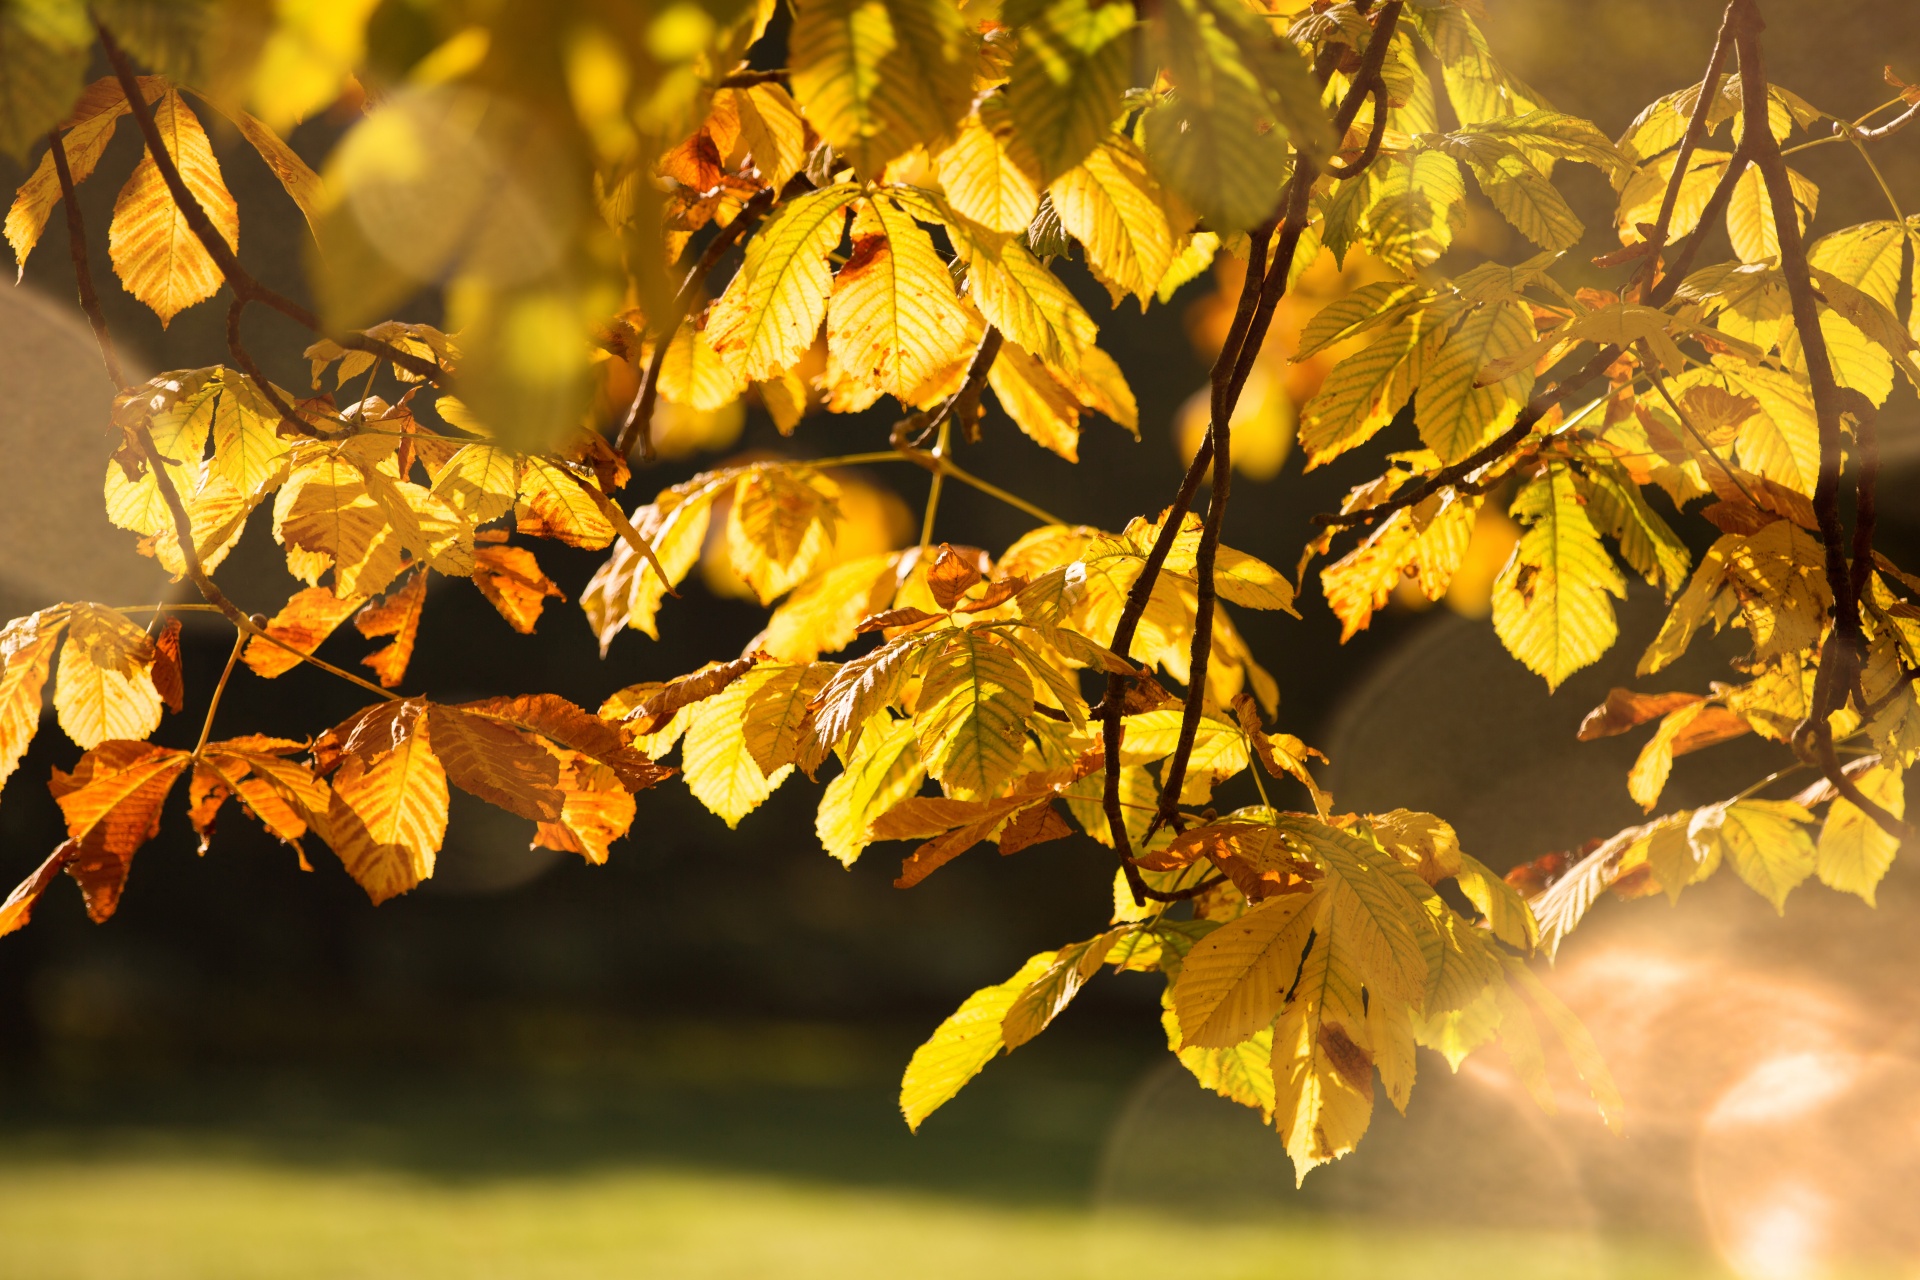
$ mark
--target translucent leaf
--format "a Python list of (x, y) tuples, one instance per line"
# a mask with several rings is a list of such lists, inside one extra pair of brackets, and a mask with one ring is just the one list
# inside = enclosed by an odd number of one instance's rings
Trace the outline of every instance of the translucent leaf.
[[(1900, 848), (1900, 839), (1887, 833), (1877, 822), (1842, 796), (1833, 800), (1818, 840), (1816, 871), (1821, 882), (1839, 891), (1855, 893), (1871, 905), (1875, 905), (1875, 890)], [(1870, 799), (1897, 818), (1904, 816), (1904, 793), (1901, 769), (1883, 762), (1855, 776), (1856, 785)]]
[[(125, 289), (157, 314), (165, 328), (181, 309), (214, 296), (223, 280), (211, 256), (189, 228), (152, 157), (144, 154), (116, 201), (109, 229), (109, 257)], [(228, 246), (238, 248), (238, 206), (227, 189), (206, 133), (178, 93), (170, 90), (154, 105), (153, 118), (163, 143), (190, 192)]]
[(0, 633), (0, 788), (7, 782), (30, 745), (40, 723), (45, 685), (54, 654), (66, 621), (65, 610), (55, 607), (12, 621)]
[(958, 7), (935, 0), (821, 0), (799, 7), (788, 42), (794, 96), (810, 124), (866, 178), (877, 178), (886, 163), (917, 145), (932, 144), (946, 137), (967, 112), (972, 92), (972, 39)]
[(1050, 951), (1036, 954), (1008, 981), (976, 991), (915, 1052), (902, 1079), (900, 1106), (911, 1130), (916, 1131), (929, 1115), (950, 1100), (1003, 1049), (1002, 1023), (1017, 997), (1052, 964), (1056, 953)]
[(1031, 0), (1006, 7), (1006, 16), (1020, 31), (1006, 94), (1017, 140), (1033, 154), (1037, 176), (1045, 183), (1079, 164), (1111, 130), (1132, 72), (1134, 12), (1130, 5), (1092, 0)]
[(1581, 502), (1572, 471), (1557, 466), (1522, 489), (1510, 511), (1528, 527), (1494, 586), (1493, 615), (1496, 632), (1511, 653), (1555, 689), (1571, 674), (1596, 661), (1615, 640), (1619, 628), (1607, 594), (1624, 599), (1626, 583), (1606, 551)]

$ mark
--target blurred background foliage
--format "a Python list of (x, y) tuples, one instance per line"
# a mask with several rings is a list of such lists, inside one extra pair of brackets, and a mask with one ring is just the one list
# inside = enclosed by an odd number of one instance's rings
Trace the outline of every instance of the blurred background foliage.
[[(437, 878), (376, 910), (331, 859), (304, 875), (289, 852), (236, 821), (204, 859), (177, 823), (141, 857), (134, 893), (104, 929), (61, 893), (0, 950), (0, 1272), (23, 1276), (616, 1274), (779, 1275), (1094, 1274), (1116, 1259), (1178, 1275), (1443, 1273), (1470, 1250), (1265, 1225), (1205, 1204), (1189, 1225), (1084, 1213), (1182, 1175), (1155, 1175), (1138, 1108), (1157, 1106), (1155, 981), (1125, 974), (1094, 984), (1053, 1034), (987, 1075), (914, 1139), (893, 1112), (894, 1082), (913, 1045), (968, 992), (1038, 949), (1104, 921), (1112, 864), (1086, 839), (954, 864), (934, 885), (901, 894), (885, 849), (844, 871), (813, 840), (811, 789), (787, 787), (730, 834), (674, 783), (643, 796), (640, 821), (604, 868), (527, 846), (531, 825), (459, 797)], [(1347, 804), (1424, 806), (1452, 818), (1467, 848), (1498, 868), (1621, 826), (1637, 814), (1621, 785), (1633, 743), (1573, 744), (1572, 731), (1658, 620), (1642, 599), (1613, 658), (1548, 698), (1476, 627), (1410, 598), (1347, 645), (1315, 592), (1300, 621), (1248, 615), (1240, 625), (1282, 686), (1284, 724), (1333, 756), (1331, 787)], [(0, 292), (0, 444), (48, 458), (50, 479), (0, 509), (0, 600), (11, 617), (58, 598), (158, 599), (167, 589), (98, 513), (109, 396), (72, 295), (64, 227), (56, 218), (17, 289)], [(1199, 389), (1233, 301), (1234, 265), (1225, 263), (1149, 314), (1117, 308), (1078, 266), (1065, 269), (1139, 396), (1142, 441), (1092, 423), (1076, 466), (1039, 450), (993, 412), (963, 465), (1071, 519), (1112, 528), (1163, 503), (1203, 424)], [(555, 601), (537, 635), (510, 634), (476, 591), (439, 586), (425, 613), (415, 678), (438, 700), (547, 689), (590, 705), (621, 684), (676, 675), (750, 639), (763, 619), (719, 554), (663, 616), (659, 642), (626, 632), (602, 660), (578, 611)], [(1618, 134), (1644, 103), (1699, 76), (1722, 7), (1712, 0), (1487, 0), (1489, 36), (1511, 67), (1563, 108)], [(1370, 278), (1366, 262), (1320, 262), (1288, 299), (1235, 423), (1244, 481), (1225, 539), (1283, 566), (1366, 465), (1352, 458), (1303, 476), (1288, 441), (1325, 366), (1286, 360), (1311, 311)], [(361, 54), (416, 87), (489, 52), (453, 44), (413, 0), (314, 2), (307, 38), (267, 52), (244, 96), (320, 168), (357, 115), (337, 71)], [(1920, 78), (1920, 30), (1909, 0), (1767, 0), (1772, 77), (1828, 110), (1853, 116), (1888, 97), (1880, 66)], [(705, 413), (667, 405), (647, 487), (746, 456), (824, 456), (880, 446), (891, 415), (814, 416), (786, 438), (759, 408)], [(592, 282), (614, 248), (583, 235), (535, 277), (481, 263), (465, 296), (401, 279), (389, 295), (317, 300), (469, 330), (469, 348), (532, 290), (561, 288), (575, 313), (605, 307)], [(224, 121), (207, 122), (245, 219), (244, 258), (267, 285), (304, 299), (309, 229), (262, 162)], [(132, 367), (150, 371), (200, 364), (223, 344), (218, 308), (189, 308), (164, 331), (130, 297), (109, 290), (106, 311)], [(847, 474), (842, 556), (911, 541), (926, 479), (898, 468)], [(22, 876), (62, 833), (52, 799), (29, 782), (75, 752), (43, 733), (0, 814), (0, 855)], [(1920, 437), (1911, 396), (1891, 407), (1882, 543), (1920, 551)], [(226, 714), (241, 733), (252, 708), (317, 728), (356, 709), (357, 694), (299, 671), (237, 690)], [(1846, 147), (1802, 157), (1822, 192), (1820, 230), (1881, 214), (1879, 191)], [(1514, 530), (1492, 503), (1446, 607), (1480, 618)], [(1564, 1273), (1500, 1210), (1471, 1274), (1595, 1274), (1589, 1251)], [(959, 488), (943, 500), (942, 534), (999, 550), (1025, 530), (1020, 516)], [(621, 72), (659, 86), (657, 129), (672, 132), (682, 43), (663, 15), (638, 43), (657, 62)], [(242, 599), (281, 599), (293, 586), (259, 530), (221, 574)], [(1585, 260), (1611, 247), (1611, 192), (1584, 174), (1587, 239), (1564, 264), (1568, 287), (1613, 283)], [(256, 307), (248, 337), (276, 382), (306, 386), (296, 333)], [(1609, 1265), (1635, 1275), (1702, 1274), (1692, 1257), (1609, 1238)], [(1482, 208), (1455, 243), (1511, 261), (1530, 252)], [(591, 106), (593, 59), (535, 22), (518, 52), (573, 60)], [(1909, 133), (1881, 153), (1893, 189), (1920, 194), (1920, 137)], [(226, 645), (189, 622), (187, 684), (209, 688)], [(1675, 783), (1705, 799), (1750, 765), (1732, 752)], [(547, 568), (576, 597), (598, 557), (556, 548)], [(91, 226), (106, 226), (116, 183), (97, 180), (79, 195)], [(613, 362), (582, 374), (610, 406), (632, 395)], [(140, 145), (129, 128), (110, 145), (101, 173), (125, 173)], [(445, 198), (494, 204), (495, 189), (454, 173)], [(1250, 1169), (1267, 1157), (1224, 1129), (1220, 1149)], [(1272, 1211), (1290, 1178), (1274, 1175), (1252, 1208)], [(553, 198), (523, 172), (512, 197)], [(675, 22), (724, 20), (682, 4)]]

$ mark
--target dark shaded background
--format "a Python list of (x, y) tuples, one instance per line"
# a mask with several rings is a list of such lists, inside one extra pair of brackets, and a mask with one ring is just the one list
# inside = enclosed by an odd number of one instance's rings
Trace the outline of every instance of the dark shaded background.
[[(634, 833), (602, 868), (524, 848), (531, 826), (459, 795), (436, 880), (376, 910), (324, 851), (311, 875), (250, 823), (229, 816), (207, 857), (197, 857), (177, 799), (161, 836), (140, 855), (118, 916), (96, 928), (66, 885), (55, 888), (27, 930), (0, 943), (0, 1120), (18, 1137), (45, 1126), (163, 1120), (223, 1129), (316, 1158), (373, 1152), (452, 1171), (613, 1158), (641, 1151), (882, 1181), (911, 1178), (1004, 1195), (1081, 1188), (1104, 1115), (1160, 1046), (1153, 980), (1102, 978), (1049, 1036), (988, 1076), (910, 1147), (891, 1112), (891, 1086), (913, 1045), (970, 990), (1009, 974), (1030, 952), (1095, 933), (1107, 920), (1112, 863), (1083, 837), (1003, 860), (979, 850), (908, 894), (890, 887), (897, 848), (879, 847), (846, 872), (811, 837), (817, 788), (795, 780), (730, 833), (674, 781), (642, 797)], [(1280, 725), (1330, 750), (1333, 788), (1347, 805), (1431, 807), (1456, 822), (1469, 849), (1498, 866), (1611, 831), (1636, 817), (1622, 782), (1637, 742), (1574, 747), (1571, 729), (1611, 683), (1623, 683), (1660, 610), (1637, 595), (1610, 660), (1554, 694), (1502, 656), (1486, 625), (1394, 612), (1343, 649), (1325, 605), (1310, 595), (1302, 622), (1241, 612), (1236, 618), (1284, 691)], [(57, 216), (0, 314), (0, 438), (17, 473), (0, 517), (0, 600), (10, 616), (61, 599), (155, 600), (164, 588), (99, 509), (109, 395), (75, 308), (64, 224)], [(407, 688), (440, 699), (551, 689), (591, 707), (621, 684), (676, 675), (746, 642), (764, 613), (693, 587), (662, 611), (662, 641), (624, 633), (603, 662), (576, 607), (554, 604), (535, 637), (515, 636), (467, 584), (436, 579)], [(1168, 423), (1204, 377), (1179, 318), (1203, 284), (1150, 315), (1108, 309), (1098, 285), (1069, 269), (1140, 399), (1143, 441), (1091, 423), (1078, 468), (1043, 453), (995, 413), (962, 464), (1073, 519), (1112, 528), (1163, 503), (1178, 479)], [(1557, 105), (1619, 133), (1640, 105), (1699, 76), (1720, 10), (1706, 0), (1489, 0), (1494, 45)], [(1855, 115), (1887, 97), (1881, 63), (1920, 79), (1920, 22), (1907, 0), (1847, 4), (1770, 0), (1769, 64), (1774, 78), (1828, 109)], [(1375, 464), (1351, 457), (1318, 473), (1236, 484), (1228, 541), (1290, 568), (1308, 524)], [(268, 284), (299, 297), (305, 226), (251, 150), (228, 131), (214, 140), (242, 212), (241, 258)], [(238, 673), (217, 732), (316, 732), (364, 704), (358, 691), (306, 668), (270, 683)], [(48, 723), (0, 804), (0, 881), (29, 871), (62, 835), (43, 779), (79, 753)], [(189, 309), (168, 329), (114, 288), (105, 306), (126, 359), (143, 370), (198, 366), (221, 358), (223, 313), (216, 303)], [(1889, 214), (1851, 149), (1834, 145), (1794, 158), (1823, 189), (1816, 233)], [(1902, 385), (1883, 428), (1893, 439), (1881, 544), (1897, 557), (1920, 550), (1920, 506), (1912, 496), (1913, 396)], [(813, 457), (884, 446), (889, 414), (811, 418), (787, 441), (756, 413), (739, 446)], [(261, 514), (220, 580), (247, 607), (271, 612), (293, 589)], [(186, 650), (189, 714), (169, 718), (158, 739), (188, 746), (229, 643), (223, 628), (190, 619)], [(940, 535), (999, 549), (1025, 530), (1025, 518), (957, 485), (943, 498)], [(80, 196), (102, 287), (111, 203), (139, 148), (125, 127)], [(249, 345), (283, 386), (306, 387), (305, 335), (259, 307), (249, 315)], [(1583, 263), (1611, 246), (1606, 184), (1588, 171), (1571, 178), (1591, 231), (1562, 278), (1571, 284), (1618, 282)], [(1674, 800), (1705, 799), (1762, 770), (1758, 754), (1735, 747), (1711, 767), (1682, 765)], [(1896, 191), (1920, 204), (1920, 129), (1876, 150)], [(600, 557), (542, 545), (542, 562), (574, 597)], [(294, 145), (318, 163), (341, 129), (324, 118), (300, 127)], [(925, 478), (910, 468), (871, 469), (918, 511)], [(640, 475), (641, 495), (713, 463), (705, 459)], [(1704, 652), (1674, 685), (1725, 675)], [(352, 666), (361, 641), (348, 630), (328, 655)]]

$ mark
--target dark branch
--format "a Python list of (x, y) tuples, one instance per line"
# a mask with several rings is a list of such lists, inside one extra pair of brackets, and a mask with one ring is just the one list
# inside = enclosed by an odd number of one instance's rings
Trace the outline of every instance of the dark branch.
[(1702, 79), (1698, 96), (1677, 156), (1674, 169), (1666, 188), (1653, 232), (1647, 239), (1652, 250), (1646, 262), (1646, 276), (1651, 280), (1666, 246), (1668, 234), (1678, 197), (1693, 154), (1705, 133), (1711, 105), (1717, 93), (1718, 83), (1733, 44), (1731, 32), (1737, 0), (1732, 0), (1726, 9), (1706, 71)]
[(125, 390), (128, 384), (118, 360), (105, 317), (92, 279), (82, 214), (77, 202), (68, 158), (59, 131), (49, 134), (50, 150), (62, 195), (79, 300), (92, 328), (108, 375), (118, 390)]

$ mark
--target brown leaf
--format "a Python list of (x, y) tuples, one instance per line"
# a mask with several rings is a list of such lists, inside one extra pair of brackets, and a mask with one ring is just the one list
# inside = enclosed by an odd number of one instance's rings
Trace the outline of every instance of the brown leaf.
[(348, 756), (358, 757), (364, 763), (404, 742), (429, 705), (423, 698), (386, 700), (364, 709), (320, 735), (313, 744), (312, 752), (320, 774), (332, 773)]
[(559, 764), (553, 754), (529, 735), (495, 721), (446, 706), (430, 705), (428, 715), (434, 749), (452, 784), (500, 808), (538, 822), (555, 822), (561, 820), (564, 798), (559, 789)]
[(815, 663), (764, 668), (745, 697), (743, 726), (746, 747), (763, 773), (770, 776), (784, 765), (799, 763), (815, 739), (812, 730), (811, 702), (837, 669), (832, 663)]
[(618, 728), (554, 694), (532, 694), (460, 704), (460, 710), (487, 717), (542, 736), (566, 748), (581, 753), (608, 767), (629, 791), (644, 790), (673, 775), (675, 770), (652, 763), (644, 754), (629, 747)]
[(530, 549), (508, 546), (478, 546), (475, 551), (476, 565), (471, 579), (483, 595), (514, 629), (523, 634), (532, 634), (542, 611), (545, 599), (551, 597), (565, 601), (567, 597), (544, 573)]
[(881, 611), (867, 616), (857, 624), (855, 634), (859, 635), (899, 628), (911, 628), (947, 615), (929, 613), (911, 606)]
[(1252, 695), (1243, 691), (1234, 697), (1232, 706), (1241, 729), (1248, 737), (1263, 767), (1270, 776), (1277, 778), (1289, 777), (1298, 781), (1308, 789), (1318, 810), (1324, 814), (1331, 808), (1331, 798), (1320, 787), (1307, 768), (1306, 761), (1310, 757), (1327, 764), (1327, 758), (1318, 750), (1308, 747), (1297, 737), (1287, 734), (1268, 734), (1261, 727), (1258, 705)]
[(971, 614), (991, 609), (1011, 598), (1030, 585), (1025, 578), (1016, 575), (991, 582), (981, 598), (960, 604), (954, 612)]
[(1048, 802), (1020, 811), (1004, 828), (998, 842), (1001, 854), (1009, 855), (1038, 844), (1070, 836), (1074, 831)]
[(342, 600), (328, 587), (311, 587), (297, 592), (267, 624), (266, 633), (282, 642), (278, 645), (256, 635), (243, 653), (243, 660), (254, 673), (264, 678), (274, 678), (300, 665), (299, 655), (311, 655), (327, 637), (361, 605), (364, 597), (352, 595)]
[(184, 707), (184, 691), (180, 659), (180, 636), (183, 623), (177, 618), (169, 618), (155, 642), (156, 658), (151, 674), (155, 688), (171, 712), (178, 714)]
[(982, 561), (984, 553), (969, 555), (958, 550), (950, 544), (942, 543), (932, 566), (927, 571), (926, 580), (929, 591), (942, 609), (951, 610), (957, 601), (983, 577)]
[(627, 718), (635, 719), (645, 718), (639, 731), (644, 734), (656, 733), (668, 723), (679, 709), (714, 696), (743, 676), (765, 656), (757, 651), (744, 657), (669, 681)]
[(1623, 733), (1643, 723), (1660, 718), (1681, 707), (1704, 700), (1702, 695), (1679, 692), (1652, 694), (1639, 693), (1625, 688), (1615, 687), (1609, 691), (1605, 702), (1588, 713), (1576, 733), (1578, 741), (1591, 741)]
[(41, 897), (77, 853), (75, 842), (68, 840), (61, 843), (39, 867), (16, 887), (0, 907), (0, 937), (13, 932), (27, 925), (33, 909)]
[(561, 749), (561, 786), (565, 804), (558, 822), (541, 822), (537, 828), (533, 846), (580, 854), (596, 866), (607, 862), (611, 842), (627, 835), (636, 812), (635, 800), (612, 770), (583, 755)]
[(1283, 893), (1300, 891), (1316, 872), (1312, 865), (1298, 861), (1276, 828), (1256, 823), (1226, 822), (1191, 828), (1179, 834), (1164, 848), (1134, 860), (1144, 871), (1179, 871), (1204, 857), (1213, 863), (1248, 899), (1256, 901)]
[(401, 585), (383, 598), (364, 607), (355, 618), (355, 627), (366, 638), (393, 636), (393, 642), (360, 661), (375, 672), (381, 685), (390, 688), (398, 685), (404, 677), (416, 642), (421, 615), (426, 597), (427, 573), (423, 567), (414, 570)]
[(1178, 702), (1175, 698), (1147, 672), (1121, 676), (1121, 696), (1118, 713), (1123, 717), (1141, 714)]
[(1751, 731), (1751, 726), (1745, 718), (1721, 706), (1715, 705), (1706, 708), (1676, 736), (1672, 744), (1672, 754), (1676, 757), (1743, 736)]
[(45, 686), (55, 650), (61, 638), (67, 616), (65, 609), (46, 610), (12, 621), (0, 632), (0, 786), (4, 786), (36, 735), (42, 716)]

